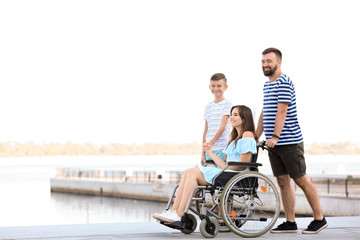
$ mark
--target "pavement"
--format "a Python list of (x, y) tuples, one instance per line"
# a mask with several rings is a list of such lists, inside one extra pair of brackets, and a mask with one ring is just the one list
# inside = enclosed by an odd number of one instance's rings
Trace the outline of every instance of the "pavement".
[[(168, 228), (156, 222), (133, 222), (131, 223), (117, 223), (95, 224), (61, 225), (35, 226), (0, 227), (0, 240), (91, 240), (107, 240), (130, 239), (134, 240), (141, 239), (204, 239), (197, 228), (193, 234), (184, 234), (177, 230)], [(273, 234), (269, 232), (256, 239), (289, 239), (294, 240), (298, 239), (327, 240), (342, 240), (353, 239), (360, 240), (360, 215), (353, 217), (327, 217), (328, 227), (317, 234), (302, 234), (301, 230), (305, 229), (312, 220), (312, 218), (296, 218), (299, 230), (298, 233), (277, 234)], [(218, 234), (214, 239), (237, 239), (242, 238), (230, 232)], [(275, 226), (286, 220), (282, 218), (279, 218)]]

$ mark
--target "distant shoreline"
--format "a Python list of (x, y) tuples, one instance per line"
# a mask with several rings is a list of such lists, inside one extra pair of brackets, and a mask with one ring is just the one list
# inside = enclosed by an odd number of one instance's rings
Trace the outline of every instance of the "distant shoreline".
[[(0, 157), (27, 157), (50, 156), (115, 156), (138, 155), (196, 155), (201, 153), (201, 144), (196, 142), (181, 144), (159, 143), (129, 144), (119, 144), (115, 143), (111, 144), (93, 144), (89, 143), (85, 144), (77, 144), (69, 142), (63, 144), (57, 143), (36, 144), (32, 143), (24, 143), (8, 142), (6, 143), (0, 143)], [(340, 143), (320, 144), (316, 143), (305, 145), (305, 154), (330, 154), (353, 155), (360, 154), (360, 144), (346, 142), (344, 143)]]

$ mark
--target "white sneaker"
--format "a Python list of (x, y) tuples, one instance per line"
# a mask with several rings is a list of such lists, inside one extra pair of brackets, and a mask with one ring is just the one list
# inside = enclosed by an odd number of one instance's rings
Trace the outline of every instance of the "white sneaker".
[(153, 217), (158, 220), (165, 222), (172, 222), (179, 221), (182, 219), (175, 213), (177, 212), (172, 211), (168, 210), (170, 211), (166, 211), (160, 214), (154, 214)]
[(162, 219), (164, 215), (168, 214), (169, 212), (173, 212), (171, 211), (173, 210), (170, 209), (162, 211), (162, 213), (154, 213), (153, 218), (157, 219), (158, 220)]

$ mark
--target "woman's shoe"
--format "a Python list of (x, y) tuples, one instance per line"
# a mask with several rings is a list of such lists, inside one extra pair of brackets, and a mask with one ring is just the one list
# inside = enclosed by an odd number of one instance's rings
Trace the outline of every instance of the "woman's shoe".
[(176, 212), (172, 211), (166, 211), (160, 214), (156, 214), (156, 212), (153, 216), (153, 218), (154, 218), (160, 221), (165, 222), (174, 222), (182, 220), (180, 219), (182, 218), (178, 216)]

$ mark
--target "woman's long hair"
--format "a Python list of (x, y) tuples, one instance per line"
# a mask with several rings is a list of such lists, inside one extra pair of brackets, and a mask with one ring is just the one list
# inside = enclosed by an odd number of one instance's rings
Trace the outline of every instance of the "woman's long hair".
[(237, 108), (239, 112), (239, 114), (242, 120), (241, 131), (239, 135), (238, 132), (234, 127), (232, 130), (230, 134), (229, 144), (233, 141), (235, 140), (235, 147), (236, 145), (238, 140), (241, 139), (244, 132), (249, 131), (253, 133), (255, 137), (255, 140), (257, 143), (258, 139), (258, 138), (255, 133), (255, 126), (251, 109), (244, 105), (237, 105), (232, 107), (230, 112), (232, 113), (233, 109)]

